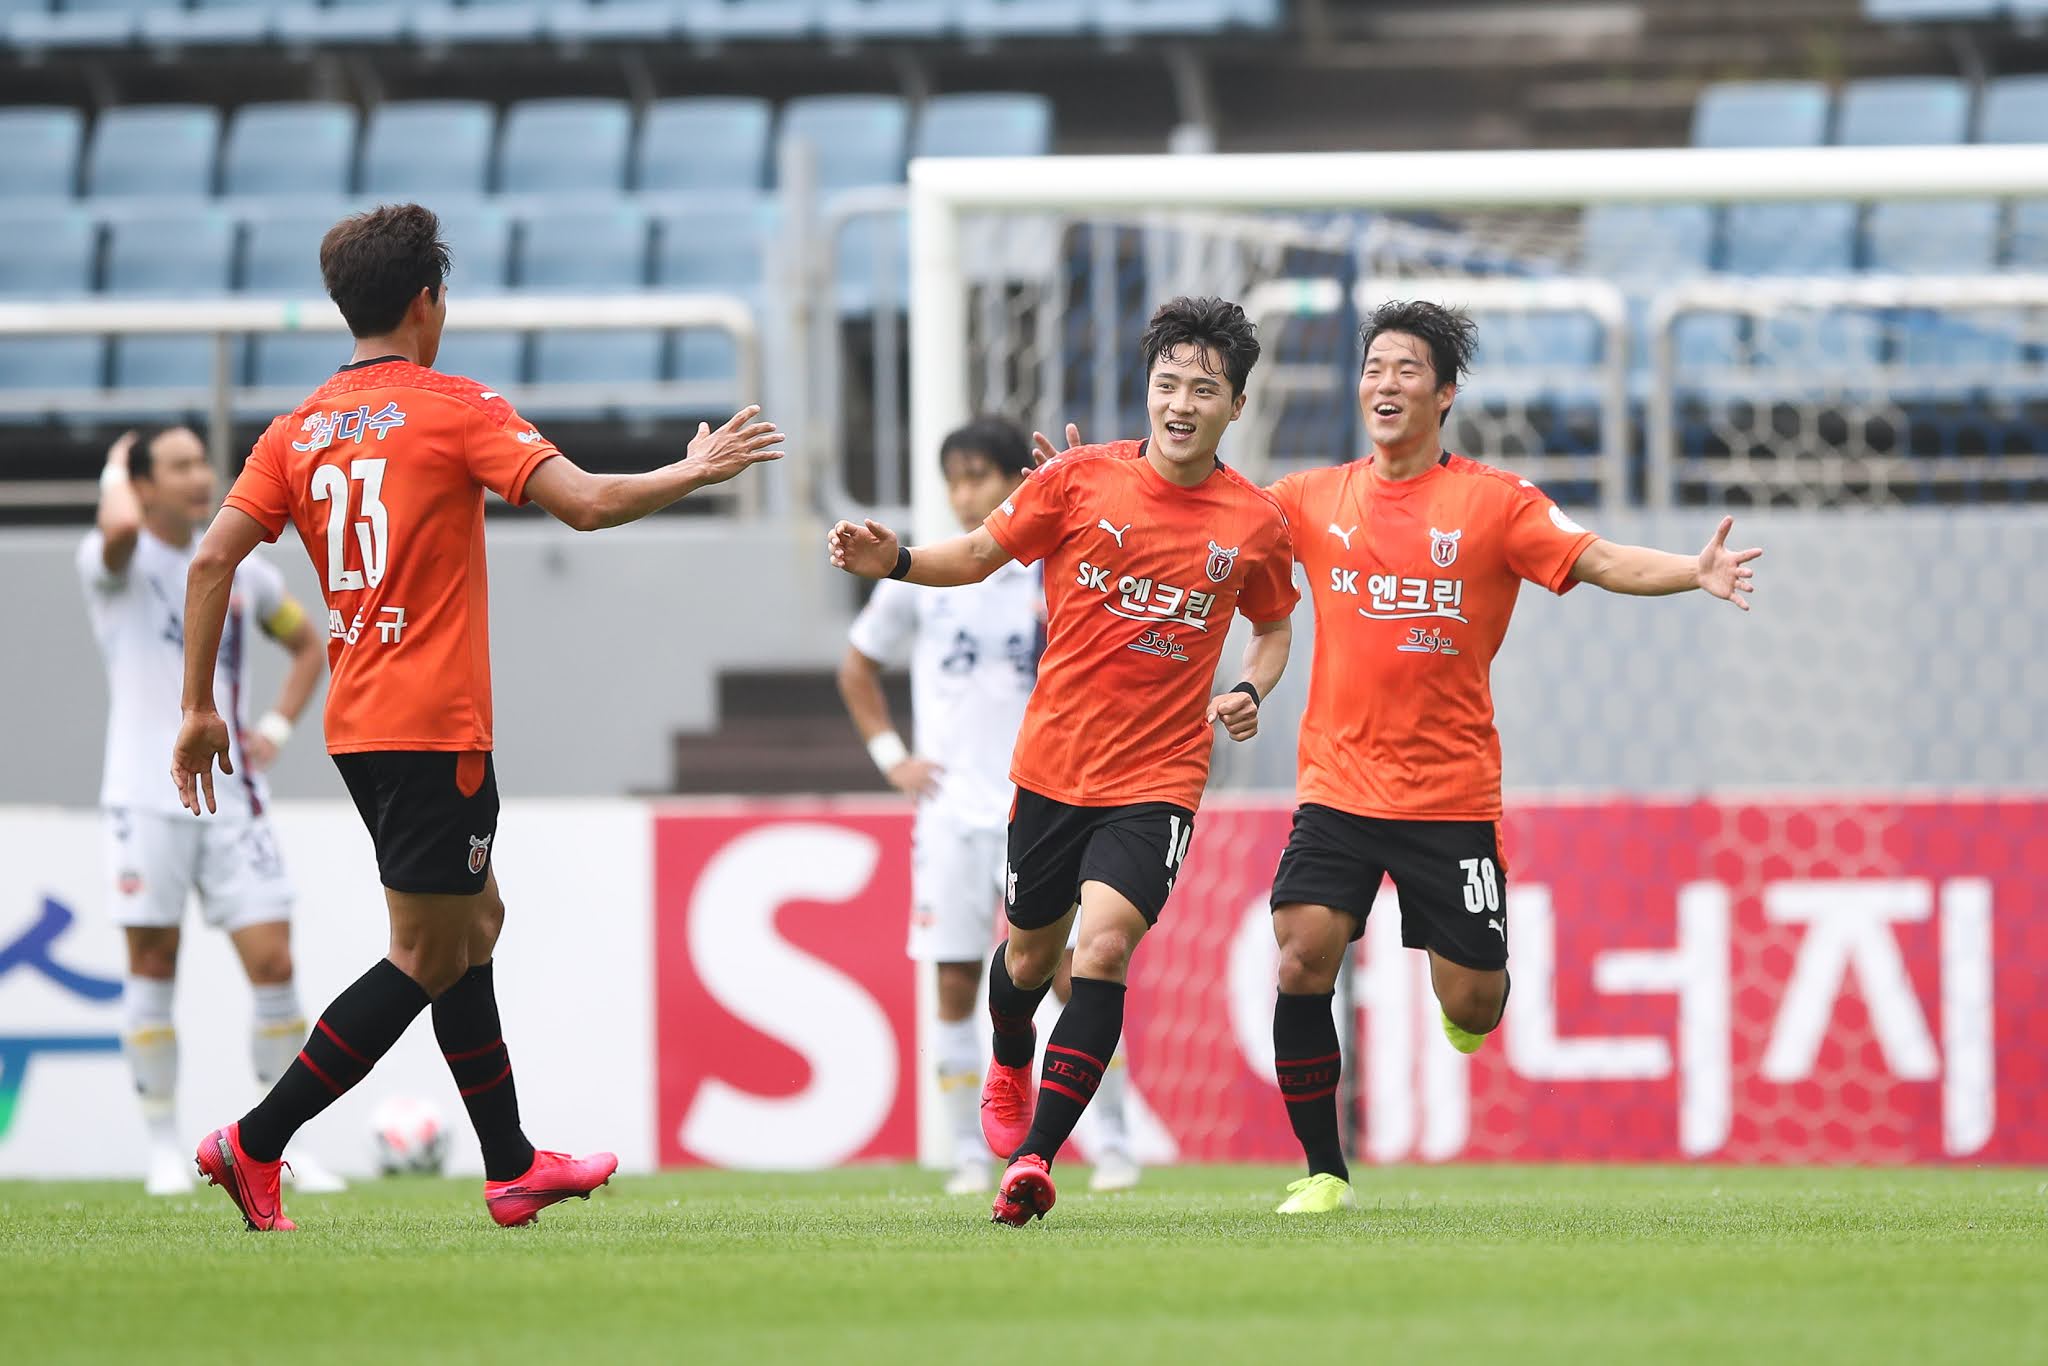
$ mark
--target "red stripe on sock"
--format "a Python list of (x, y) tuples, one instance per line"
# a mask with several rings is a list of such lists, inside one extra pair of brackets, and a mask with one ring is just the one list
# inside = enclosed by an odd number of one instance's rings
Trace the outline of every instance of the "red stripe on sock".
[(1304, 1095), (1284, 1097), (1286, 1104), (1293, 1104), (1316, 1100), (1328, 1097), (1334, 1094), (1338, 1088), (1334, 1085), (1325, 1089)]
[(367, 1068), (371, 1066), (370, 1062), (338, 1036), (323, 1018), (316, 1022), (317, 1029), (323, 1034), (338, 1048), (351, 1059)]
[(1060, 1083), (1050, 1079), (1041, 1079), (1041, 1088), (1053, 1091), (1065, 1096), (1084, 1106), (1089, 1103), (1089, 1098), (1084, 1096)]
[(1338, 1051), (1317, 1057), (1296, 1059), (1290, 1058), (1277, 1060), (1276, 1065), (1279, 1068), (1304, 1067), (1339, 1060), (1342, 1056)]
[(508, 1062), (502, 1071), (491, 1080), (473, 1087), (463, 1089), (458, 1093), (465, 1099), (489, 1090), (506, 1080), (510, 1075), (512, 1070)]
[(339, 1085), (311, 1059), (307, 1052), (303, 1050), (298, 1055), (298, 1060), (302, 1063), (338, 1097), (344, 1094), (347, 1088)]
[(1057, 1053), (1081, 1059), (1092, 1065), (1098, 1070), (1106, 1070), (1106, 1065), (1103, 1061), (1081, 1051), (1062, 1046), (1048, 1044), (1046, 1052), (1051, 1053)]
[(449, 1053), (444, 1053), (444, 1059), (450, 1063), (462, 1062), (483, 1056), (493, 1050), (503, 1046), (503, 1041), (501, 1037), (487, 1045), (471, 1050)]

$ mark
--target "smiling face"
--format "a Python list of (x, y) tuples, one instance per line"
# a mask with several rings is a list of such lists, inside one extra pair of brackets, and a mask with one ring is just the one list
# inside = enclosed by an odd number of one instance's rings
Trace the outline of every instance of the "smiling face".
[(1456, 383), (1439, 384), (1430, 349), (1421, 337), (1402, 332), (1383, 332), (1374, 338), (1368, 351), (1358, 390), (1361, 414), (1375, 449), (1397, 451), (1439, 443), (1443, 418), (1456, 396)]
[(1245, 395), (1233, 392), (1220, 355), (1214, 349), (1189, 345), (1162, 350), (1148, 375), (1147, 403), (1151, 430), (1151, 450), (1174, 467), (1192, 467), (1213, 459), (1224, 430), (1242, 411)]

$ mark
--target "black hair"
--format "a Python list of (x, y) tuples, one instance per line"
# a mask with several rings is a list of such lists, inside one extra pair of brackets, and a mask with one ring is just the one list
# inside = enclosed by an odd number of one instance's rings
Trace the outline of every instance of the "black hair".
[(154, 460), (153, 445), (159, 439), (173, 432), (187, 429), (186, 424), (174, 423), (167, 425), (151, 426), (140, 429), (129, 450), (128, 459), (128, 469), (131, 480), (154, 479)]
[(1160, 355), (1186, 347), (1215, 351), (1234, 395), (1242, 394), (1250, 372), (1262, 353), (1255, 327), (1238, 304), (1212, 296), (1197, 298), (1179, 296), (1162, 305), (1153, 315), (1140, 340), (1143, 369), (1148, 378)]
[(1438, 388), (1461, 382), (1469, 369), (1477, 344), (1476, 325), (1464, 310), (1420, 300), (1414, 301), (1391, 301), (1381, 304), (1360, 328), (1361, 371), (1373, 341), (1383, 333), (1404, 333), (1419, 338), (1429, 350)]
[(387, 205), (340, 220), (324, 237), (319, 252), (324, 285), (356, 338), (380, 336), (396, 329), (423, 288), (438, 296), (451, 264), (449, 248), (441, 238), (439, 219), (432, 211), (416, 204)]
[(1030, 440), (1016, 424), (997, 416), (985, 415), (974, 418), (945, 437), (941, 446), (939, 456), (942, 466), (947, 456), (955, 452), (977, 452), (986, 456), (1000, 470), (1008, 474), (1019, 475), (1029, 473), (1034, 463)]

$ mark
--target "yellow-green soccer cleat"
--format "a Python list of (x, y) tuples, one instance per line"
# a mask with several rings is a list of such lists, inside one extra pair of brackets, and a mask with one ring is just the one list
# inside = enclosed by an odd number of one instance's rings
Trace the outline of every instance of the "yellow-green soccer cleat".
[(1287, 1188), (1288, 1196), (1275, 1210), (1281, 1214), (1325, 1214), (1356, 1205), (1352, 1190), (1347, 1181), (1330, 1173), (1320, 1173), (1290, 1183)]
[(1457, 1025), (1440, 1011), (1440, 1019), (1445, 1037), (1456, 1050), (1463, 1054), (1473, 1054), (1483, 1048), (1487, 1035), (1471, 1033)]

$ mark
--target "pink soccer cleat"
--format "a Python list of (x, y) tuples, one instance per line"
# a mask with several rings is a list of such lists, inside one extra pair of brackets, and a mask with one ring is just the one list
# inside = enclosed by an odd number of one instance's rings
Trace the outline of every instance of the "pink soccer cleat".
[(281, 1185), (282, 1161), (261, 1162), (248, 1156), (239, 1143), (238, 1122), (213, 1131), (202, 1141), (195, 1156), (199, 1174), (226, 1191), (244, 1217), (246, 1226), (253, 1231), (293, 1231), (297, 1226), (282, 1214)]
[(1056, 1202), (1056, 1192), (1045, 1158), (1028, 1153), (1018, 1157), (1005, 1172), (993, 1204), (992, 1222), (1023, 1228), (1035, 1217), (1040, 1219)]
[(517, 1179), (501, 1182), (486, 1181), (485, 1199), (492, 1218), (501, 1226), (511, 1227), (534, 1223), (540, 1210), (571, 1197), (588, 1199), (591, 1191), (607, 1183), (618, 1167), (617, 1155), (604, 1152), (573, 1158), (565, 1154), (537, 1150), (529, 1170)]
[(1035, 1101), (1031, 1065), (1011, 1067), (992, 1060), (981, 1092), (980, 1117), (983, 1135), (993, 1154), (1008, 1161), (1028, 1136), (1032, 1120)]

